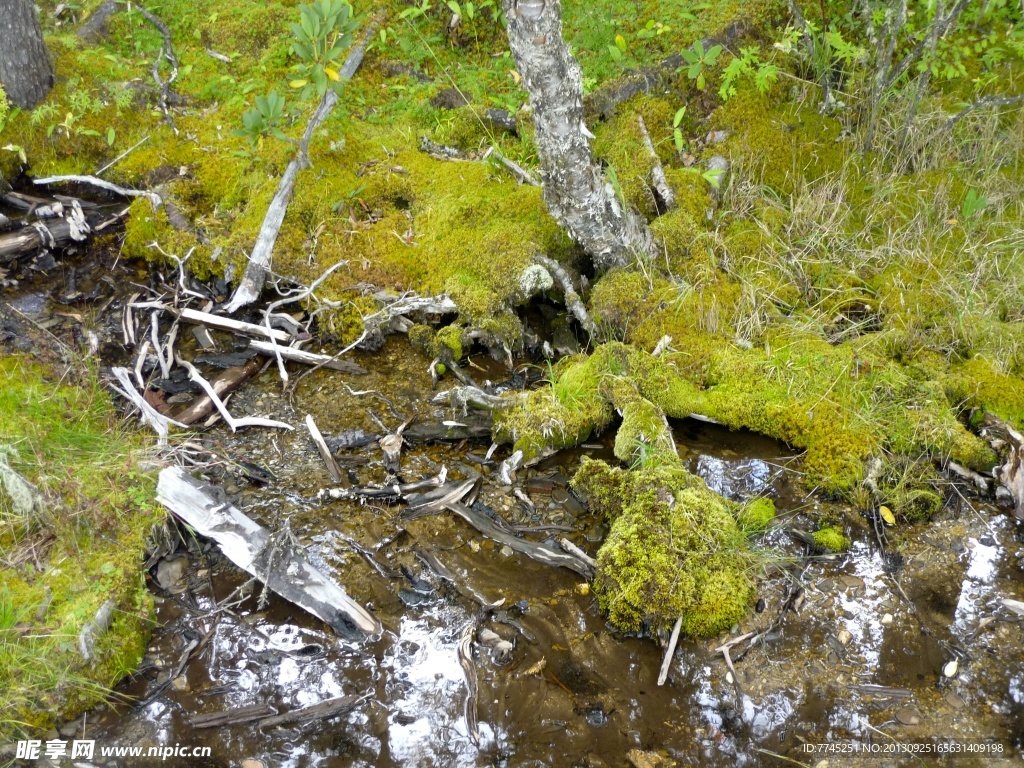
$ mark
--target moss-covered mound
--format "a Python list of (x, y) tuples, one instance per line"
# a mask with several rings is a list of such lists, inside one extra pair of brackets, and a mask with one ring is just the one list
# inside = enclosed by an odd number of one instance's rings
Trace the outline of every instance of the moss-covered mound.
[(665, 628), (682, 615), (682, 630), (690, 636), (710, 636), (727, 629), (743, 618), (754, 596), (753, 562), (747, 542), (746, 521), (764, 525), (766, 508), (763, 503), (749, 515), (743, 506), (726, 500), (709, 490), (702, 481), (675, 464), (667, 463), (629, 472), (604, 463), (585, 458), (571, 484), (586, 497), (592, 509), (605, 515), (610, 524), (610, 531), (598, 554), (594, 588), (601, 605), (614, 625), (626, 632)]

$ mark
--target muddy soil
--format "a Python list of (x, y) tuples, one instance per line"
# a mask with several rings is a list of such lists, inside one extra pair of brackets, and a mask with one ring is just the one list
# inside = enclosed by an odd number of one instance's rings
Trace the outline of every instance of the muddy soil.
[[(355, 428), (381, 432), (370, 411), (392, 429), (415, 412), (420, 422), (466, 419), (462, 414), (428, 404), (433, 392), (426, 362), (400, 338), (392, 338), (380, 352), (353, 358), (370, 372), (360, 378), (323, 370), (306, 378), (289, 403), (272, 367), (231, 398), (232, 413), (277, 418), (297, 426), (295, 432), (215, 427), (205, 436), (220, 457), (203, 471), (236, 505), (263, 525), (278, 530), (286, 521), (317, 563), (378, 617), (387, 630), (378, 641), (359, 644), (339, 640), (323, 624), (257, 586), (241, 603), (236, 591), (246, 580), (209, 542), (188, 538), (148, 575), (157, 601), (157, 623), (143, 668), (118, 686), (119, 701), (63, 728), (107, 747), (209, 746), (211, 757), (162, 760), (163, 765), (280, 766), (600, 766), (645, 765), (933, 765), (951, 761), (936, 750), (958, 750), (956, 766), (1020, 764), (1024, 738), (1024, 625), (1001, 605), (1000, 598), (1024, 599), (1024, 531), (1005, 511), (980, 503), (961, 487), (932, 522), (889, 533), (886, 551), (869, 525), (853, 530), (854, 546), (847, 555), (808, 557), (784, 527), (812, 530), (808, 514), (825, 504), (800, 488), (798, 456), (783, 444), (689, 420), (674, 425), (680, 452), (713, 489), (734, 499), (769, 494), (779, 510), (779, 524), (760, 545), (775, 552), (761, 582), (759, 608), (732, 630), (732, 636), (774, 627), (765, 642), (735, 660), (736, 681), (716, 648), (730, 638), (680, 642), (666, 686), (655, 685), (663, 651), (657, 638), (624, 636), (606, 624), (586, 583), (569, 570), (548, 568), (487, 540), (448, 513), (401, 522), (397, 506), (316, 499), (331, 482), (301, 422), (309, 412), (327, 436)], [(518, 475), (536, 508), (530, 510), (497, 482), (496, 463), (485, 463), (486, 443), (411, 445), (404, 453), (401, 478), (414, 481), (447, 468), (450, 479), (484, 475), (481, 501), (514, 525), (545, 529), (523, 534), (536, 540), (565, 535), (593, 555), (605, 529), (566, 487), (582, 454), (611, 459), (610, 441), (597, 440)], [(99, 331), (101, 354), (116, 358), (120, 301), (130, 274), (141, 281), (144, 267), (121, 264), (120, 286), (82, 267), (26, 275), (0, 299), (69, 340), (85, 338), (80, 315)], [(345, 694), (366, 694), (368, 702), (344, 717), (309, 725), (257, 731), (251, 724), (196, 730), (190, 718), (261, 703), (285, 711)], [(502, 667), (478, 647), (480, 742), (474, 745), (465, 725), (466, 682), (456, 651), (464, 625), (477, 620), (515, 645), (513, 661)], [(338, 454), (353, 484), (382, 483), (386, 475), (379, 450), (363, 448)], [(455, 588), (425, 567), (416, 550), (427, 550), (457, 576)], [(480, 359), (472, 375), (497, 381), (509, 374)], [(177, 676), (171, 677), (184, 648), (194, 639), (203, 643)], [(241, 461), (272, 473), (268, 484), (254, 484)], [(99, 757), (92, 765), (143, 765), (144, 759)], [(469, 593), (505, 604), (486, 616)], [(798, 610), (781, 610), (797, 585), (804, 589)], [(88, 302), (67, 293), (69, 273), (80, 293), (98, 287)]]

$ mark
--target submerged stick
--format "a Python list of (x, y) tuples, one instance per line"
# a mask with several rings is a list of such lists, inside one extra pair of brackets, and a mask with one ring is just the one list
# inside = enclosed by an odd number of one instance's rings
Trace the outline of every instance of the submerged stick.
[(317, 448), (330, 476), (332, 481), (336, 484), (348, 485), (347, 479), (327, 446), (325, 441), (312, 416), (307, 414), (305, 421), (308, 430), (313, 441)]
[(680, 634), (683, 617), (679, 616), (675, 622), (660, 670), (657, 682), (658, 687), (664, 685), (667, 679)]
[(477, 706), (478, 690), (479, 686), (476, 666), (472, 656), (472, 645), (476, 630), (476, 622), (470, 622), (462, 631), (458, 648), (458, 657), (467, 681), (467, 694), (465, 702), (465, 715), (468, 734), (475, 745), (479, 745), (479, 732)]
[(289, 431), (295, 429), (290, 425), (280, 421), (259, 417), (250, 417), (236, 418), (232, 416), (213, 387), (198, 371), (190, 362), (178, 357), (177, 362), (189, 372), (190, 378), (201, 386), (231, 429), (234, 433), (240, 428), (248, 426), (260, 426), (285, 429)]
[[(274, 246), (290, 202), (297, 175), (310, 165), (308, 153), (310, 143), (315, 132), (331, 113), (338, 101), (338, 94), (332, 89), (328, 89), (306, 126), (295, 157), (288, 165), (281, 179), (277, 190), (268, 208), (242, 278), (224, 309), (228, 314), (256, 301), (264, 286), (266, 275), (272, 259)], [(367, 27), (362, 40), (354, 46), (339, 73), (341, 81), (351, 79), (359, 68), (370, 40), (377, 27), (376, 22), (371, 22)]]

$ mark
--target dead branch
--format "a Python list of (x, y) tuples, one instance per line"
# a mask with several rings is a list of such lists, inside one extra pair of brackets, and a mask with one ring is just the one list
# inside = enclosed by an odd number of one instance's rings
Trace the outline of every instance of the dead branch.
[(367, 373), (366, 369), (351, 361), (338, 359), (334, 356), (325, 355), (309, 352), (292, 347), (274, 347), (272, 343), (252, 339), (249, 346), (263, 355), (271, 356), (277, 353), (283, 358), (291, 361), (314, 366), (319, 366), (344, 373), (355, 375), (362, 375)]
[[(220, 397), (225, 396), (239, 387), (246, 381), (259, 373), (265, 361), (263, 357), (257, 356), (242, 366), (226, 369), (219, 374), (210, 382), (215, 393)], [(215, 404), (207, 393), (198, 398), (177, 414), (177, 421), (184, 425), (190, 425), (204, 420), (215, 410)]]
[[(231, 319), (223, 316), (187, 308), (178, 309), (160, 306), (178, 314), (178, 318), (188, 323), (208, 326), (216, 329), (249, 336), (257, 336), (283, 342), (290, 342), (294, 338), (289, 332)], [(132, 304), (133, 307), (151, 306), (148, 302), (139, 304)]]
[(313, 441), (316, 446), (332, 480), (336, 484), (348, 486), (347, 479), (328, 448), (325, 441), (312, 416), (307, 414), (305, 422), (308, 430)]
[[(311, 164), (308, 155), (309, 145), (315, 132), (333, 110), (338, 100), (336, 90), (328, 89), (307, 124), (294, 159), (288, 164), (266, 213), (254, 247), (242, 278), (224, 309), (229, 314), (257, 300), (263, 288), (273, 254), (273, 249), (290, 202), (297, 175)], [(377, 27), (376, 22), (371, 22), (367, 27), (362, 40), (354, 46), (339, 73), (341, 81), (350, 80), (360, 66), (371, 38)]]
[(260, 426), (284, 429), (290, 431), (294, 429), (290, 424), (274, 420), (260, 417), (252, 417), (236, 418), (231, 415), (211, 384), (206, 380), (190, 362), (178, 357), (176, 362), (189, 372), (190, 378), (201, 386), (213, 403), (233, 432), (241, 428), (249, 426)]
[(63, 183), (77, 183), (89, 185), (126, 197), (145, 197), (149, 199), (154, 209), (158, 208), (164, 202), (160, 195), (150, 191), (129, 189), (90, 175), (57, 175), (33, 180), (33, 183), (40, 186), (45, 185)]
[(479, 684), (476, 666), (472, 656), (472, 647), (473, 639), (476, 633), (476, 623), (474, 620), (465, 626), (461, 634), (458, 649), (458, 658), (464, 672), (467, 683), (467, 694), (464, 708), (468, 734), (475, 745), (479, 745), (479, 736), (477, 704)]
[(597, 338), (597, 328), (576, 291), (568, 274), (558, 262), (544, 255), (536, 254), (533, 261), (547, 269), (563, 289), (566, 307), (576, 318), (580, 324), (592, 338)]
[(519, 183), (525, 183), (532, 186), (542, 186), (539, 182), (535, 180), (530, 173), (513, 161), (505, 157), (497, 148), (492, 145), (484, 156), (484, 159), (491, 155), (507, 169), (512, 173)]
[[(169, 109), (171, 86), (177, 78), (179, 64), (173, 50), (171, 34), (165, 23), (154, 14), (140, 5), (136, 5), (136, 9), (145, 18), (163, 35), (163, 43), (161, 49), (153, 63), (152, 76), (160, 91), (160, 106), (175, 135), (179, 133)], [(171, 73), (166, 81), (160, 77), (160, 66), (162, 59), (166, 59), (171, 68)]]
[(186, 428), (186, 424), (170, 419), (156, 411), (136, 390), (131, 380), (128, 370), (122, 367), (115, 367), (110, 370), (123, 388), (117, 387), (111, 384), (110, 387), (127, 399), (139, 409), (142, 419), (156, 431), (159, 438), (159, 446), (166, 447), (170, 425)]

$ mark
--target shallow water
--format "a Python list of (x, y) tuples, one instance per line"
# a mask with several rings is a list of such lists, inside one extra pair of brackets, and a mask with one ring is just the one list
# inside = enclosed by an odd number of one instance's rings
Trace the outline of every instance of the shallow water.
[[(282, 397), (272, 369), (232, 397), (234, 414), (270, 416), (296, 425), (296, 431), (248, 430), (233, 436), (220, 426), (211, 432), (220, 455), (268, 468), (276, 478), (268, 487), (250, 486), (235, 463), (219, 462), (206, 471), (241, 509), (264, 525), (278, 530), (286, 520), (313, 560), (377, 615), (387, 630), (379, 640), (360, 644), (338, 640), (323, 624), (272, 594), (261, 604), (259, 588), (231, 613), (216, 610), (245, 580), (209, 543), (189, 542), (189, 589), (174, 595), (155, 588), (158, 620), (144, 668), (117, 689), (130, 703), (88, 713), (86, 732), (104, 746), (208, 745), (211, 758), (162, 761), (166, 765), (238, 765), (248, 757), (272, 766), (624, 766), (630, 749), (650, 750), (686, 765), (721, 766), (837, 763), (879, 765), (877, 758), (815, 751), (807, 746), (851, 740), (883, 749), (914, 742), (987, 742), (1008, 765), (1024, 739), (1024, 632), (1020, 621), (998, 606), (999, 598), (1024, 599), (1024, 545), (1021, 530), (1004, 512), (973, 500), (951, 503), (932, 523), (904, 529), (889, 544), (902, 555), (903, 567), (891, 573), (868, 527), (854, 531), (854, 547), (847, 556), (801, 560), (802, 549), (782, 531), (772, 531), (763, 543), (790, 558), (789, 576), (770, 568), (759, 585), (765, 608), (742, 621), (735, 634), (769, 628), (777, 617), (795, 577), (806, 591), (799, 612), (788, 611), (764, 643), (735, 661), (740, 689), (730, 684), (717, 640), (680, 642), (666, 686), (655, 685), (663, 653), (656, 639), (622, 636), (607, 625), (580, 577), (497, 547), (448, 513), (400, 523), (396, 506), (315, 500), (329, 480), (301, 422), (311, 412), (326, 435), (357, 427), (378, 433), (370, 409), (392, 429), (413, 413), (426, 422), (469, 417), (427, 405), (433, 393), (425, 361), (395, 338), (379, 354), (357, 358), (371, 373), (359, 378), (321, 371), (302, 381), (293, 406)], [(799, 486), (798, 461), (791, 449), (765, 438), (688, 420), (674, 425), (677, 444), (689, 467), (717, 491), (735, 500), (769, 494), (785, 524), (811, 529), (807, 513), (824, 507)], [(582, 454), (611, 458), (610, 441), (597, 439), (519, 475), (537, 510), (528, 510), (497, 484), (487, 481), (480, 499), (514, 524), (571, 526), (573, 541), (593, 554), (605, 530), (565, 488)], [(310, 725), (257, 732), (248, 724), (197, 731), (190, 717), (266, 702), (282, 712), (345, 694), (370, 694), (367, 703), (346, 716)], [(465, 718), (466, 684), (456, 651), (463, 627), (477, 621), (515, 643), (514, 661), (502, 668), (478, 647), (480, 743), (471, 742)], [(444, 465), (452, 480), (495, 469), (479, 463), (487, 445), (414, 445), (405, 452), (402, 475), (407, 481), (434, 475)], [(58, 290), (40, 278), (3, 296), (45, 323)], [(379, 452), (360, 449), (348, 453), (371, 461), (346, 470), (359, 485), (385, 480)], [(458, 590), (432, 575), (415, 556), (417, 546), (429, 550), (459, 578)], [(154, 696), (191, 638), (205, 642), (166, 689)], [(484, 615), (467, 590), (493, 601), (503, 597), (506, 623)], [(991, 753), (966, 755), (957, 766), (998, 764)], [(506, 375), (480, 360), (479, 378)], [(957, 677), (943, 678), (942, 667), (956, 657)], [(350, 541), (373, 551), (374, 567)], [(142, 764), (97, 757), (94, 764)], [(401, 575), (400, 565), (430, 587)], [(889, 752), (889, 764), (907, 762)]]

